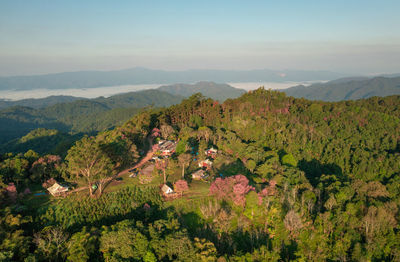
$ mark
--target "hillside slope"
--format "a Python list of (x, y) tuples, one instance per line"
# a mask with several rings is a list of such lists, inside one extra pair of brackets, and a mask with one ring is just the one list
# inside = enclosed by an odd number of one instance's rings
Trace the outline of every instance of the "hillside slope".
[(382, 97), (392, 95), (396, 95), (400, 94), (400, 77), (391, 78), (383, 77), (376, 77), (369, 79), (359, 78), (341, 79), (324, 83), (314, 84), (310, 86), (302, 86), (304, 85), (297, 86), (284, 90), (287, 95), (295, 97), (301, 97), (312, 100), (334, 101), (349, 100), (353, 100), (378, 96)]
[[(91, 133), (106, 130), (123, 123), (146, 106), (164, 107), (179, 103), (184, 98), (181, 96), (174, 95), (158, 90), (146, 90), (142, 91), (134, 92), (108, 97), (110, 98), (83, 99), (67, 103), (60, 103), (42, 108), (33, 108), (22, 106), (9, 107), (0, 111), (0, 145), (9, 141), (20, 137), (35, 129), (40, 128), (55, 129), (63, 132), (74, 133)], [(0, 147), (0, 152), (4, 150)]]
[(35, 98), (27, 99), (23, 99), (15, 101), (6, 100), (0, 99), (0, 109), (2, 109), (15, 106), (22, 106), (34, 108), (42, 108), (56, 104), (61, 103), (66, 103), (84, 99), (84, 98), (80, 97), (68, 96), (48, 96), (50, 97), (43, 98), (33, 99)]

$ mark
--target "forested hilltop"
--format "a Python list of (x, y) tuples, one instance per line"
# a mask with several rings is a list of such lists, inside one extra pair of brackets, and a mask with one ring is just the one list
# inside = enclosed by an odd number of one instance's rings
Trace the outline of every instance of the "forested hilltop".
[(200, 93), (207, 97), (223, 102), (227, 99), (232, 98), (236, 98), (247, 92), (243, 89), (235, 88), (227, 84), (220, 84), (206, 81), (202, 81), (194, 84), (181, 84), (167, 85), (159, 87), (158, 90), (164, 91), (170, 93), (174, 95), (179, 95), (183, 96), (188, 97), (196, 93)]
[(378, 96), (382, 97), (392, 95), (400, 95), (400, 77), (393, 77), (372, 77), (374, 78), (360, 77), (346, 78), (330, 81), (326, 83), (319, 83), (308, 86), (301, 85), (289, 88), (283, 91), (288, 95), (300, 98), (300, 97), (312, 100), (335, 101), (351, 100), (367, 98), (375, 96)]
[[(378, 97), (358, 101), (330, 102), (312, 101), (290, 97), (280, 92), (268, 91), (261, 88), (235, 99), (228, 99), (223, 104), (196, 94), (176, 105), (163, 109), (149, 109), (138, 114), (122, 125), (94, 136), (84, 137), (72, 146), (64, 158), (56, 155), (41, 155), (31, 150), (23, 154), (3, 154), (0, 160), (0, 185), (2, 189), (0, 225), (0, 261), (268, 261), (400, 261), (399, 207), (400, 201), (400, 96)], [(70, 187), (65, 197), (54, 197), (46, 193), (42, 186), (49, 187), (52, 179)]]

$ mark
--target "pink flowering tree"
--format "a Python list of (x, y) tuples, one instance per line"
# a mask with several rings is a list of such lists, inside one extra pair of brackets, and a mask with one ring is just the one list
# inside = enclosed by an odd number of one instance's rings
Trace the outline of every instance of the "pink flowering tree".
[(175, 182), (174, 187), (174, 191), (181, 194), (182, 195), (184, 194), (182, 193), (188, 190), (188, 185), (186, 181), (184, 180), (179, 180)]
[(151, 131), (151, 136), (154, 138), (159, 137), (161, 132), (158, 128), (153, 128), (152, 133)]
[(232, 200), (235, 205), (244, 207), (246, 200), (245, 195), (250, 191), (254, 190), (253, 186), (248, 185), (248, 180), (245, 176), (241, 175), (235, 175), (235, 176), (224, 178), (218, 178), (211, 184), (210, 189), (210, 195), (214, 195), (219, 199), (228, 201)]
[(262, 191), (258, 193), (259, 203), (259, 205), (261, 205), (263, 201), (266, 197), (275, 195), (276, 193), (276, 181), (274, 180), (270, 180), (269, 183), (269, 185), (262, 190)]

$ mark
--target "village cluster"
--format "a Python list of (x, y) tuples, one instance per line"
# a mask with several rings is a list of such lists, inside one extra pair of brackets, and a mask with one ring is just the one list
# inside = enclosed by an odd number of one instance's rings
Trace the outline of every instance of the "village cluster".
[[(138, 178), (140, 184), (147, 184), (151, 183), (155, 176), (160, 172), (164, 172), (164, 180), (160, 187), (160, 192), (165, 199), (171, 199), (182, 196), (182, 190), (180, 193), (178, 188), (179, 186), (168, 184), (166, 180), (165, 170), (167, 167), (171, 157), (173, 157), (176, 152), (178, 141), (161, 139), (159, 133), (158, 129), (154, 129), (150, 137), (155, 144), (150, 144), (151, 148), (145, 157), (143, 157), (141, 161), (128, 171), (130, 178)], [(210, 176), (210, 171), (213, 165), (214, 160), (218, 154), (218, 150), (213, 147), (207, 149), (203, 152), (197, 152), (193, 146), (190, 154), (192, 158), (192, 162), (199, 168), (191, 172), (190, 177), (192, 180), (199, 181), (207, 181)], [(71, 190), (69, 186), (61, 183), (53, 179), (51, 179), (43, 184), (43, 187), (54, 197), (65, 196), (71, 193), (83, 190), (87, 188), (83, 187)], [(96, 190), (97, 189), (97, 185), (93, 184), (91, 189)], [(200, 157), (198, 153), (203, 154), (204, 157)], [(187, 183), (183, 180), (180, 180), (181, 183)], [(114, 179), (118, 179), (116, 176)]]
[[(159, 165), (161, 165), (167, 161), (171, 157), (175, 154), (177, 145), (177, 141), (170, 140), (166, 140), (158, 139), (157, 145), (156, 143), (153, 147), (154, 154), (150, 162), (146, 163), (140, 171), (137, 169), (132, 170), (130, 177), (134, 177), (139, 176), (140, 183), (145, 184), (151, 182), (153, 175), (154, 169)], [(203, 181), (209, 177), (209, 173), (208, 172), (211, 168), (213, 164), (213, 160), (217, 155), (218, 150), (212, 147), (204, 151), (206, 158), (205, 160), (198, 161), (198, 165), (199, 169), (192, 173), (191, 176), (192, 180)], [(161, 192), (164, 198), (171, 199), (180, 195), (170, 186), (164, 181), (160, 188), (161, 188)], [(192, 152), (195, 161), (196, 159), (196, 153)]]

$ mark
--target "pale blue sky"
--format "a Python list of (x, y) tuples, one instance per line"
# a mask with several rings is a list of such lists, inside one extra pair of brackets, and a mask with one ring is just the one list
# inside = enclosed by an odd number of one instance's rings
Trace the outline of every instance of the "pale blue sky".
[(312, 69), (367, 74), (400, 72), (400, 1), (320, 1), (232, 1), (213, 0), (207, 1), (165, 1), (106, 1), (96, 0), (88, 1), (76, 0), (60, 1), (56, 0), (40, 1), (0, 0), (0, 75), (34, 74), (91, 69), (109, 70), (140, 66), (167, 70), (198, 69)]

